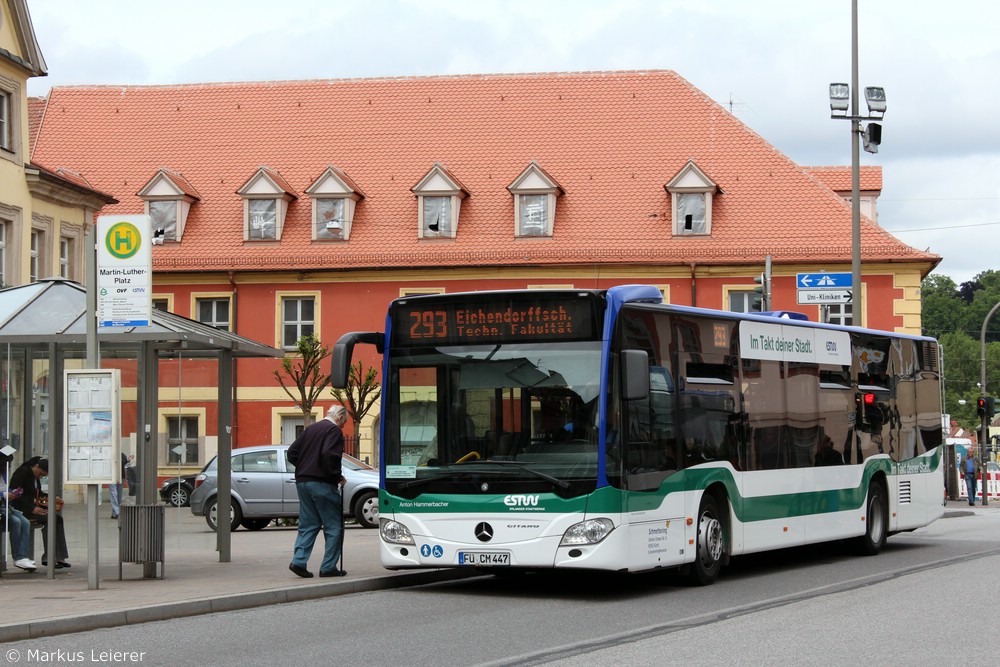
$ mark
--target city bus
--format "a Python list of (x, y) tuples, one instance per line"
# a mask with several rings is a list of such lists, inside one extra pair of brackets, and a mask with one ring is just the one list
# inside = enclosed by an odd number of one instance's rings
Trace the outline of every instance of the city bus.
[(740, 313), (664, 304), (660, 290), (650, 285), (622, 285), (603, 290), (517, 290), (402, 297), (390, 303), (384, 332), (345, 333), (333, 348), (331, 382), (344, 388), (356, 344), (373, 344), (382, 355), (382, 388), (378, 451), (380, 478), (380, 559), (387, 569), (469, 567), (501, 572), (555, 568), (632, 572), (675, 568), (698, 584), (711, 584), (731, 556), (845, 539), (861, 554), (878, 554), (889, 535), (925, 526), (943, 514), (943, 461), (937, 341), (930, 338), (810, 322), (797, 313)]

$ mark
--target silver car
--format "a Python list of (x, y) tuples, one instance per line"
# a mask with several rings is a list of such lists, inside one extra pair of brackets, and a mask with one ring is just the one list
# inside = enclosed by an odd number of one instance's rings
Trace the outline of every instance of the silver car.
[[(288, 445), (264, 445), (237, 449), (232, 452), (232, 496), (231, 529), (235, 530), (241, 525), (249, 530), (260, 530), (277, 518), (298, 518), (299, 504), (294, 475), (294, 466), (287, 458)], [(342, 457), (342, 472), (346, 482), (344, 489), (344, 516), (355, 518), (362, 527), (373, 528), (378, 526), (378, 472), (364, 463), (346, 454)], [(204, 516), (209, 527), (215, 530), (217, 518), (217, 457), (212, 459), (195, 478), (195, 487), (190, 497), (191, 512), (197, 516)]]

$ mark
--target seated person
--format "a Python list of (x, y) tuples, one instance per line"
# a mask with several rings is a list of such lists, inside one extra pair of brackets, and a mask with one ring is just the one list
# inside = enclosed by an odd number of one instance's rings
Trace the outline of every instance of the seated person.
[[(0, 527), (9, 532), (9, 537), (14, 564), (18, 568), (31, 572), (36, 570), (36, 564), (29, 558), (28, 549), (31, 528), (28, 519), (18, 510), (8, 506), (9, 503), (17, 499), (22, 493), (21, 489), (8, 490), (4, 470), (0, 474), (0, 516)], [(0, 454), (0, 465), (9, 461), (10, 457)], [(5, 519), (9, 516), (9, 527), (5, 523)]]
[(25, 461), (12, 474), (9, 485), (11, 492), (20, 489), (20, 495), (12, 501), (12, 508), (16, 509), (34, 524), (39, 524), (43, 526), (42, 532), (44, 548), (42, 564), (47, 565), (49, 549), (46, 525), (51, 517), (55, 516), (56, 528), (55, 568), (59, 569), (71, 567), (68, 561), (68, 550), (62, 517), (59, 513), (62, 507), (62, 499), (57, 497), (50, 508), (48, 501), (48, 495), (42, 492), (40, 479), (48, 475), (48, 459), (36, 456)]

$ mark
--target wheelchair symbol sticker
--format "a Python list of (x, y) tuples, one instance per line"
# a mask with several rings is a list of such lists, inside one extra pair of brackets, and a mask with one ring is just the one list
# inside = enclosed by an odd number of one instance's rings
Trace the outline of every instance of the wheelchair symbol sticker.
[(444, 553), (443, 547), (440, 545), (436, 545), (432, 546), (424, 543), (420, 548), (420, 552), (422, 557), (426, 558), (432, 555), (436, 558), (441, 558)]

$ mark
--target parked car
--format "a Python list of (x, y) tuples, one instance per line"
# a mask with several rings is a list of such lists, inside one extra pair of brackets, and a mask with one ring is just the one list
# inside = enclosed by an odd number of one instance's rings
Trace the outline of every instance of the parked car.
[[(237, 449), (232, 452), (232, 490), (231, 530), (235, 530), (241, 525), (249, 530), (260, 530), (277, 518), (297, 518), (299, 513), (298, 497), (294, 479), (294, 466), (287, 459), (288, 445), (265, 445)], [(342, 460), (343, 475), (347, 481), (344, 487), (344, 516), (353, 518), (364, 528), (378, 527), (378, 472), (371, 467), (355, 458), (345, 454)], [(217, 519), (217, 456), (195, 478), (190, 503), (192, 513), (197, 516), (204, 516), (209, 527), (215, 530)]]
[(177, 477), (169, 478), (163, 481), (160, 486), (159, 493), (162, 501), (174, 507), (184, 507), (189, 505), (190, 500), (190, 496), (194, 489), (196, 475), (188, 475)]

